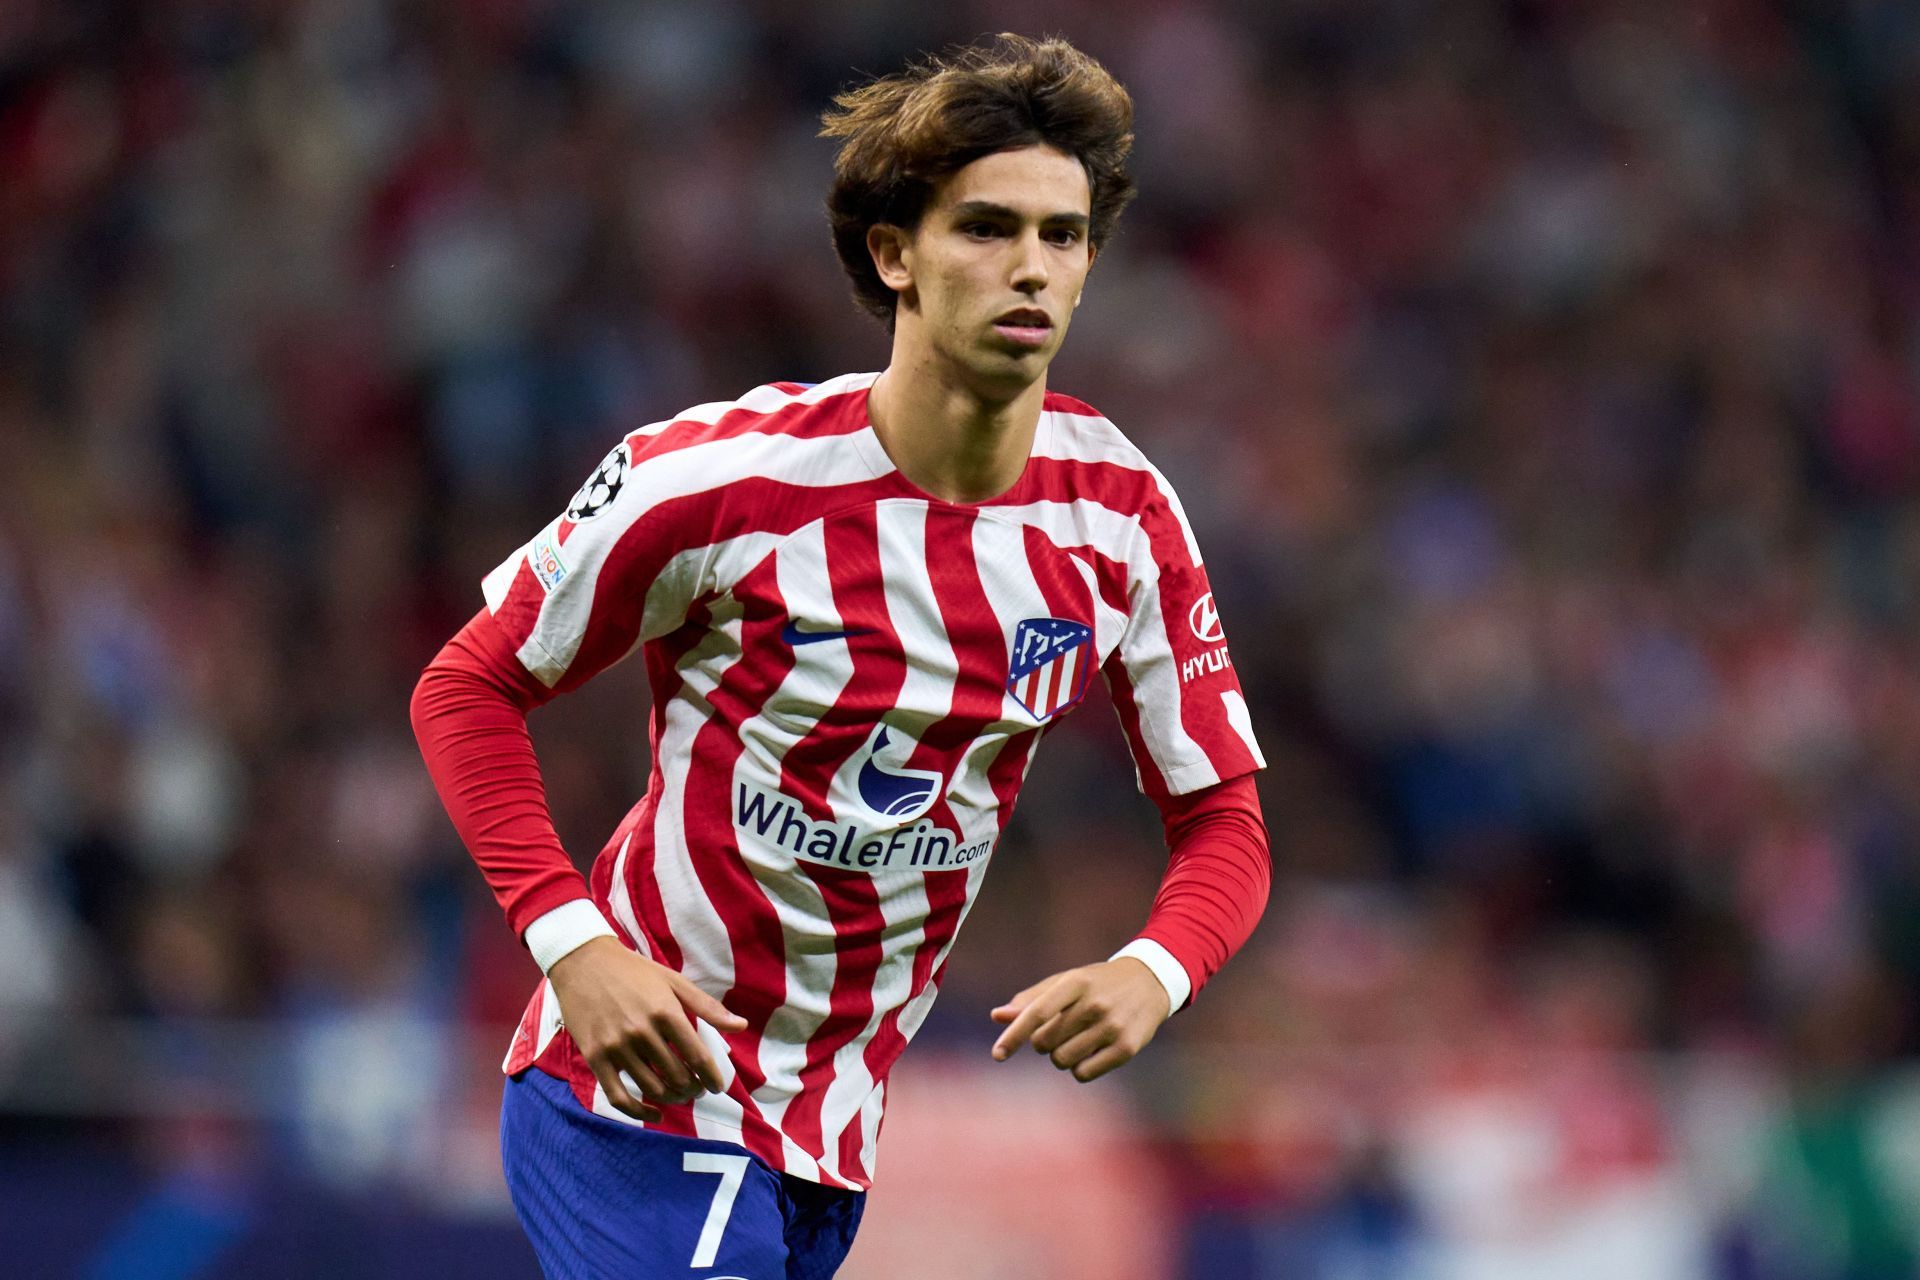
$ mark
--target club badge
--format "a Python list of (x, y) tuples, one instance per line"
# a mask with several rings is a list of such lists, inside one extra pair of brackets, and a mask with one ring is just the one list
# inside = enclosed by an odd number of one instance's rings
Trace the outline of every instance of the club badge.
[(1044, 722), (1077, 702), (1086, 691), (1092, 663), (1092, 630), (1087, 625), (1069, 620), (1048, 617), (1020, 621), (1013, 637), (1012, 660), (1005, 688), (1037, 721)]

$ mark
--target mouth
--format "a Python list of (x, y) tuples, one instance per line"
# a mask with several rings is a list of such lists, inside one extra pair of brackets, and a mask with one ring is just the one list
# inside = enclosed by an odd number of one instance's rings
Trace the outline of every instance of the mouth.
[(1053, 326), (1051, 318), (1045, 311), (1038, 308), (1025, 307), (1006, 312), (994, 321), (993, 327), (999, 334), (1018, 345), (1036, 348), (1044, 346), (1050, 338)]

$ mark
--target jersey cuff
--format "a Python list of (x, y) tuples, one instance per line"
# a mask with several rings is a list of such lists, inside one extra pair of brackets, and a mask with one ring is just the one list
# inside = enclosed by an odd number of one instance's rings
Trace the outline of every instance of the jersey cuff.
[(549, 971), (553, 964), (586, 942), (601, 936), (616, 937), (615, 933), (592, 899), (575, 898), (543, 914), (527, 925), (522, 938), (543, 973)]
[(1170, 1001), (1170, 1014), (1179, 1010), (1187, 1001), (1191, 993), (1191, 982), (1184, 967), (1163, 945), (1150, 939), (1140, 938), (1129, 943), (1113, 954), (1110, 960), (1131, 957), (1145, 964), (1165, 989)]

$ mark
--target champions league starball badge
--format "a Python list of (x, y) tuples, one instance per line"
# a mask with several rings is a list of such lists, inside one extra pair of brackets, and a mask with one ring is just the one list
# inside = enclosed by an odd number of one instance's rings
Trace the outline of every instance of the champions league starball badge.
[(612, 505), (621, 491), (630, 461), (628, 445), (623, 441), (609, 453), (594, 473), (573, 496), (566, 512), (566, 518), (577, 523), (591, 519)]

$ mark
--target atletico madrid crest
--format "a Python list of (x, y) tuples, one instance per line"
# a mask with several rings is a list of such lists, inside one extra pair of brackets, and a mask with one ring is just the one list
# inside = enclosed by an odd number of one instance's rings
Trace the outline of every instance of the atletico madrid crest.
[(1049, 617), (1019, 621), (1013, 638), (1011, 663), (1005, 689), (1038, 721), (1043, 722), (1074, 704), (1084, 695), (1090, 674), (1092, 630), (1085, 623)]

